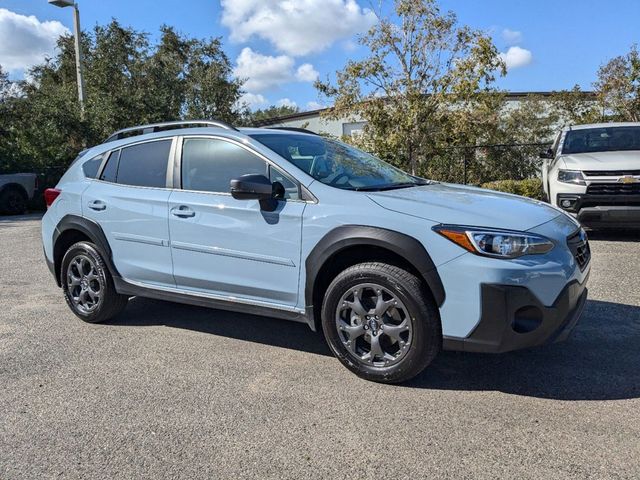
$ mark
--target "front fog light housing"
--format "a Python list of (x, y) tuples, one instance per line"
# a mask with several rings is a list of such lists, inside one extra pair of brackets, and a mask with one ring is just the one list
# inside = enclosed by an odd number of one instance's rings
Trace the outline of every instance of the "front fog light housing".
[(564, 210), (571, 211), (575, 211), (578, 202), (578, 198), (576, 197), (571, 197), (559, 196), (558, 199), (558, 206), (562, 208)]
[(497, 258), (510, 259), (516, 258), (526, 255), (544, 254), (553, 249), (554, 243), (550, 240), (541, 236), (524, 232), (508, 231), (504, 230), (482, 229), (471, 227), (441, 225), (434, 227), (435, 231), (465, 249), (475, 254)]

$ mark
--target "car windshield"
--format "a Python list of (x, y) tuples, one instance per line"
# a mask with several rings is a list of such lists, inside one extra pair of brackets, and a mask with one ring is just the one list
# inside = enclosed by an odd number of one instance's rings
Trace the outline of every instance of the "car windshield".
[(614, 127), (594, 128), (571, 130), (567, 132), (561, 153), (570, 154), (600, 152), (619, 151), (640, 150), (640, 126), (627, 126), (623, 127)]
[(428, 181), (412, 176), (374, 156), (341, 142), (325, 138), (321, 136), (279, 133), (259, 133), (250, 136), (275, 152), (320, 182), (340, 189), (378, 191), (428, 184)]

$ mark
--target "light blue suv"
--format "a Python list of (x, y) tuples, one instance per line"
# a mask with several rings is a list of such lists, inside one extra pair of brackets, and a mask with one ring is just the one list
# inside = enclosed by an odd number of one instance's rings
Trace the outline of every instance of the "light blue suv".
[(442, 349), (482, 352), (501, 352), (563, 340), (577, 322), (585, 305), (591, 254), (585, 233), (574, 219), (549, 205), (516, 196), (464, 186), (442, 184), (411, 176), (372, 156), (343, 143), (297, 129), (237, 129), (220, 121), (195, 121), (150, 125), (118, 131), (105, 142), (82, 153), (55, 187), (44, 194), (49, 208), (41, 224), (46, 260), (72, 311), (86, 322), (102, 322), (120, 313), (131, 296), (149, 297), (306, 322), (314, 330), (322, 330), (331, 350), (346, 367), (366, 379), (388, 383), (405, 381), (421, 372)]

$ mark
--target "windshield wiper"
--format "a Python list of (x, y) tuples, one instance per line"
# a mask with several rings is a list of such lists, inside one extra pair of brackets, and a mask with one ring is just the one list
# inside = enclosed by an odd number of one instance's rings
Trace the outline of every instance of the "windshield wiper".
[(397, 189), (404, 188), (408, 188), (418, 186), (428, 185), (430, 183), (423, 181), (421, 182), (409, 182), (395, 183), (382, 185), (372, 186), (354, 187), (353, 190), (360, 191), (381, 191)]

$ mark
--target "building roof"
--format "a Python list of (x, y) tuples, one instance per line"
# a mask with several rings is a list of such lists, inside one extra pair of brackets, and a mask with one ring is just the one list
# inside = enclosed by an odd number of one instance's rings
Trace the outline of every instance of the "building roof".
[[(256, 122), (256, 126), (265, 126), (279, 123), (287, 121), (303, 120), (309, 118), (317, 116), (326, 111), (330, 110), (331, 107), (321, 108), (322, 109), (309, 110), (287, 115), (269, 118)], [(520, 100), (529, 96), (536, 96), (549, 97), (560, 92), (554, 91), (529, 91), (519, 92), (506, 92), (506, 97), (507, 101), (515, 101)], [(590, 97), (595, 97), (596, 93), (592, 91), (581, 91), (580, 94)]]

